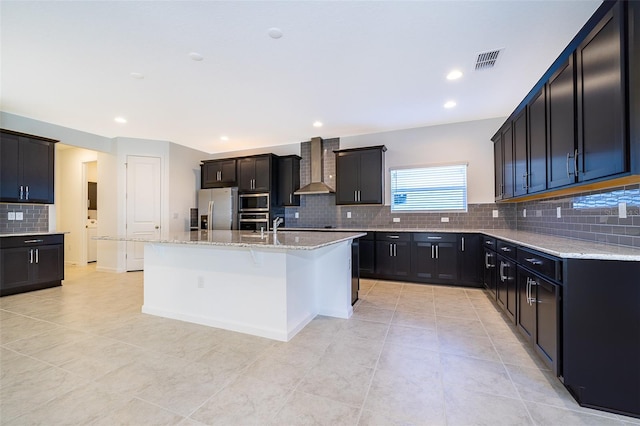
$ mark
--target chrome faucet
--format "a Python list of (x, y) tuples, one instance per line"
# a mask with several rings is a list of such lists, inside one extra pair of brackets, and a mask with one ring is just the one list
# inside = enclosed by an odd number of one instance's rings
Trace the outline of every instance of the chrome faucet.
[(277, 230), (279, 225), (283, 223), (284, 219), (280, 217), (276, 217), (273, 221), (273, 231), (274, 235), (277, 234)]

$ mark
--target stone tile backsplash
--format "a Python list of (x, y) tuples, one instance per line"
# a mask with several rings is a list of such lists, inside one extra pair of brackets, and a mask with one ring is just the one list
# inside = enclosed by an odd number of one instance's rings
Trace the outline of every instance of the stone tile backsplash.
[[(531, 232), (640, 248), (640, 185), (631, 185), (623, 187), (541, 200), (513, 203), (505, 203), (469, 204), (467, 213), (413, 213), (391, 214), (390, 206), (335, 206), (335, 194), (301, 196), (301, 205), (297, 207), (287, 207), (285, 213), (286, 227), (315, 228), (331, 227), (344, 228), (396, 228), (445, 230), (450, 229), (514, 229)], [(627, 218), (619, 218), (618, 203), (625, 202), (627, 206)], [(449, 223), (441, 222), (441, 217), (449, 217)], [(561, 210), (560, 218), (556, 217), (558, 206)], [(498, 213), (498, 218), (492, 217), (495, 209)], [(400, 218), (400, 222), (393, 222), (393, 217)], [(295, 212), (299, 212), (299, 218), (295, 218)], [(347, 218), (347, 212), (351, 212), (351, 218)]]
[[(0, 203), (0, 234), (24, 233), (29, 232), (47, 232), (49, 228), (49, 210), (48, 205), (24, 204), (12, 204)], [(22, 212), (23, 216), (23, 220), (8, 220), (9, 212)]]

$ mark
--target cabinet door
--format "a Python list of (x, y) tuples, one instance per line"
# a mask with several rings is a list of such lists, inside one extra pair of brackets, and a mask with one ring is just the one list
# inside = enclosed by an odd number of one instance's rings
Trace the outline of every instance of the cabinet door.
[(20, 201), (20, 192), (19, 188), (21, 179), (19, 175), (19, 136), (5, 133), (0, 133), (0, 201), (15, 202)]
[(494, 192), (495, 196), (495, 200), (500, 200), (503, 198), (504, 188), (503, 156), (503, 145), (501, 135), (497, 135), (494, 141), (494, 166), (495, 190)]
[(458, 252), (457, 243), (453, 242), (439, 242), (436, 247), (437, 273), (436, 277), (438, 280), (451, 281), (455, 281), (458, 277), (457, 273), (458, 267)]
[(627, 144), (625, 132), (625, 100), (623, 93), (621, 29), (618, 5), (613, 7), (579, 47), (576, 52), (577, 68), (578, 142), (579, 142), (577, 175), (580, 182), (626, 172), (626, 162)]
[(363, 204), (383, 204), (383, 187), (384, 177), (382, 167), (382, 151), (375, 149), (360, 152), (359, 179), (359, 202)]
[(360, 157), (356, 151), (352, 153), (339, 153), (336, 157), (336, 204), (354, 204), (356, 201), (356, 191), (358, 190), (359, 180)]
[(271, 160), (269, 156), (259, 157), (255, 159), (255, 175), (254, 190), (268, 192), (271, 187)]
[(388, 277), (394, 275), (394, 271), (393, 246), (394, 243), (383, 241), (376, 241), (375, 268), (376, 275), (384, 276)]
[(574, 124), (575, 120), (574, 101), (575, 97), (574, 56), (550, 78), (548, 85), (548, 116), (547, 123), (548, 127), (547, 150), (548, 159), (547, 163), (548, 167), (547, 171), (548, 175), (547, 184), (549, 189), (567, 185), (575, 182), (575, 139)]
[(62, 280), (64, 277), (63, 245), (48, 245), (46, 246), (40, 246), (35, 248), (34, 261), (34, 275), (33, 282), (35, 283), (48, 282)]
[(518, 284), (517, 288), (518, 300), (517, 325), (519, 330), (529, 342), (533, 342), (535, 330), (535, 311), (536, 307), (534, 303), (530, 301), (535, 294), (535, 276), (522, 268), (518, 268)]
[(514, 195), (519, 196), (527, 194), (528, 190), (528, 178), (527, 155), (527, 111), (526, 108), (513, 120), (513, 147), (514, 169)]
[(375, 275), (375, 242), (371, 240), (365, 240), (361, 239), (359, 243), (360, 257), (359, 255), (360, 267), (360, 275), (363, 277), (371, 277)]
[(513, 133), (511, 124), (508, 124), (502, 132), (503, 154), (503, 199), (513, 198), (514, 193), (514, 177), (513, 142)]
[(411, 255), (412, 275), (415, 279), (423, 281), (426, 280), (432, 280), (436, 277), (437, 269), (435, 254), (435, 244), (428, 242), (413, 242), (412, 245)]
[(400, 278), (405, 277), (409, 277), (411, 273), (411, 245), (407, 242), (399, 241), (394, 244), (394, 276)]
[(28, 202), (45, 203), (54, 203), (54, 144), (49, 142), (26, 138), (21, 137), (20, 154), (21, 158), (20, 162), (23, 168), (22, 173), (22, 181), (21, 185), (25, 185), (25, 195), (24, 199)]
[(21, 247), (19, 248), (9, 248), (0, 250), (0, 291), (26, 285), (30, 283), (31, 279), (31, 254), (30, 249)]
[(238, 160), (238, 181), (239, 191), (253, 191), (253, 181), (255, 178), (255, 159), (248, 158)]
[(232, 185), (236, 183), (236, 159), (230, 159), (228, 160), (222, 160), (218, 162), (218, 168), (220, 172), (220, 181), (226, 185)]
[(300, 196), (293, 193), (300, 188), (300, 172), (299, 168), (300, 160), (296, 157), (281, 157), (279, 160), (278, 183), (278, 204), (282, 206), (295, 206), (299, 205)]
[(528, 124), (529, 128), (528, 155), (528, 193), (535, 193), (546, 189), (546, 159), (547, 137), (546, 114), (546, 85), (533, 99), (528, 108)]
[(516, 272), (515, 263), (501, 256), (498, 256), (497, 296), (497, 300), (499, 304), (510, 319), (515, 322), (516, 302)]
[(481, 250), (481, 242), (480, 235), (476, 234), (464, 234), (458, 237), (458, 243), (459, 251), (458, 256), (459, 260), (458, 267), (458, 276), (460, 280), (466, 283), (480, 284), (482, 281), (482, 260), (483, 254)]
[(204, 189), (209, 188), (213, 188), (218, 186), (218, 171), (217, 164), (213, 162), (209, 162), (201, 165), (201, 188)]
[(559, 294), (560, 288), (548, 281), (538, 277), (536, 280), (536, 300), (534, 304), (536, 309), (536, 331), (534, 339), (534, 347), (543, 357), (552, 368), (554, 372), (557, 372), (558, 337), (559, 319), (558, 313), (560, 296)]

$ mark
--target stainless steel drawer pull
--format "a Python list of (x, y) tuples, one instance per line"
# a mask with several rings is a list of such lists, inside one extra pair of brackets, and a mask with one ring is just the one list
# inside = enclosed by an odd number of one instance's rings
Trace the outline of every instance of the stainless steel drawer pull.
[(511, 249), (507, 247), (502, 247), (501, 250), (505, 252), (511, 252)]
[(31, 240), (25, 240), (24, 242), (25, 244), (30, 243), (40, 243), (44, 241), (41, 239), (33, 239)]
[(397, 239), (401, 238), (397, 235), (389, 235), (391, 236), (387, 236), (387, 238), (393, 239)]
[(428, 236), (427, 239), (434, 240), (439, 240), (443, 238), (440, 236)]
[(543, 262), (535, 258), (525, 258), (526, 261), (534, 265), (541, 265)]

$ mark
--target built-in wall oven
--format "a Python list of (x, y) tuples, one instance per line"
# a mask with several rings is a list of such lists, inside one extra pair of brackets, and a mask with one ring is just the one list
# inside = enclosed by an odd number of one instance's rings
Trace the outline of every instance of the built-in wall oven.
[(238, 221), (240, 230), (251, 230), (260, 231), (261, 229), (268, 230), (270, 223), (270, 217), (269, 213), (270, 205), (269, 193), (254, 193), (250, 194), (239, 194), (239, 219)]

